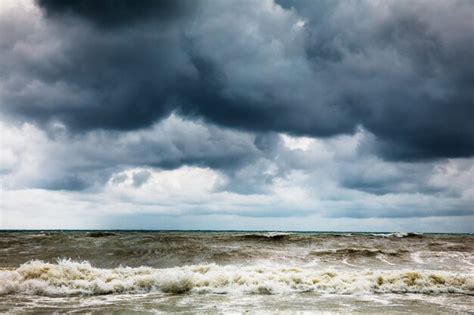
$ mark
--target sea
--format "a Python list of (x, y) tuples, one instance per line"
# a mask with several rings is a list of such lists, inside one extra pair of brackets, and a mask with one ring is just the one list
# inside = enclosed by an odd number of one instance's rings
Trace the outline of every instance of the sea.
[(46, 314), (53, 313), (110, 314), (317, 314), (474, 314), (474, 234), (462, 234), (371, 233), (248, 231), (0, 231), (0, 314)]

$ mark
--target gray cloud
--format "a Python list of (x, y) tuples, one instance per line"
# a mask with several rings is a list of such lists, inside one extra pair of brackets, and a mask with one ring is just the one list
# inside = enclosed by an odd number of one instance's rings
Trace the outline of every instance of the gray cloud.
[[(204, 1), (72, 1), (38, 0), (35, 7), (7, 6), (0, 11), (0, 119), (4, 126), (0, 159), (0, 175), (8, 194), (40, 194), (44, 206), (56, 198), (83, 211), (101, 198), (127, 218), (136, 206), (137, 217), (149, 215), (178, 216), (183, 215), (285, 218), (376, 218), (449, 217), (473, 215), (474, 131), (473, 2), (465, 1), (398, 2), (394, 1)], [(167, 190), (166, 175), (179, 182), (176, 194)], [(185, 172), (205, 178), (187, 187), (181, 177), (192, 180)], [(14, 214), (24, 198), (19, 198), (9, 208)], [(190, 190), (191, 198), (178, 188), (182, 184)], [(193, 195), (194, 185), (207, 187)]]
[(85, 134), (68, 134), (59, 126), (48, 134), (32, 125), (2, 126), (7, 141), (3, 143), (4, 155), (2, 180), (6, 194), (5, 213), (14, 213), (29, 197), (39, 200), (38, 208), (47, 207), (50, 202), (60, 202), (56, 207), (69, 207), (83, 212), (92, 209), (115, 209), (113, 215), (125, 214), (140, 217), (146, 215), (171, 216), (194, 215), (202, 216), (227, 215), (258, 218), (301, 217), (318, 216), (322, 218), (404, 218), (409, 217), (466, 216), (472, 214), (474, 166), (471, 159), (460, 159), (415, 163), (385, 161), (362, 149), (364, 140), (371, 135), (360, 129), (356, 135), (322, 139), (308, 138), (304, 139), (272, 134), (256, 136), (252, 134), (217, 127), (203, 122), (193, 122), (173, 115), (151, 128), (130, 132), (90, 131)]
[[(406, 5), (390, 1), (377, 4), (367, 1), (352, 3), (333, 1), (302, 1), (283, 3), (283, 8), (268, 2), (216, 3), (199, 2), (193, 10), (188, 10), (189, 2), (104, 2), (96, 8), (87, 1), (43, 1), (38, 3), (47, 14), (40, 31), (32, 25), (19, 25), (17, 20), (4, 17), (5, 29), (20, 28), (20, 36), (3, 42), (2, 58), (8, 62), (3, 82), (2, 102), (7, 113), (44, 124), (59, 120), (72, 130), (81, 131), (96, 129), (131, 130), (148, 126), (177, 110), (188, 117), (202, 117), (219, 125), (260, 132), (287, 132), (300, 135), (327, 136), (353, 132), (361, 125), (375, 135), (374, 152), (387, 159), (406, 160), (471, 156), (474, 152), (474, 113), (472, 108), (474, 68), (472, 64), (474, 36), (469, 17), (473, 10), (471, 1), (432, 2), (425, 11), (420, 4)], [(26, 52), (18, 54), (16, 50), (23, 45), (40, 53), (40, 58), (34, 58)], [(79, 22), (74, 16), (93, 21), (92, 25)], [(163, 24), (159, 16), (168, 16), (171, 20)]]
[(146, 171), (141, 171), (134, 174), (133, 177), (133, 185), (137, 187), (139, 187), (142, 185), (150, 178), (151, 174), (150, 172), (145, 170)]
[[(184, 120), (174, 114), (148, 129), (138, 131), (120, 132), (106, 130), (89, 132), (82, 134), (70, 134), (59, 126), (50, 129), (48, 134), (34, 127), (10, 127), (6, 136), (11, 138), (11, 143), (5, 143), (5, 150), (11, 149), (13, 165), (9, 170), (5, 170), (6, 175), (20, 173), (28, 158), (38, 162), (30, 166), (30, 172), (23, 177), (14, 176), (9, 182), (14, 187), (33, 187), (56, 190), (82, 190), (88, 188), (98, 188), (108, 180), (113, 173), (125, 168), (146, 167), (161, 169), (174, 169), (186, 164), (201, 167), (209, 167), (226, 172), (252, 162), (261, 156), (265, 156), (265, 152), (255, 146), (253, 134), (225, 130), (200, 122)], [(148, 179), (149, 174), (146, 170), (133, 175), (134, 186), (139, 187)], [(32, 141), (30, 147), (23, 147), (22, 143)], [(120, 182), (126, 179), (120, 177), (113, 180)]]
[(87, 0), (69, 0), (63, 1), (59, 0), (38, 0), (37, 2), (41, 7), (45, 8), (47, 14), (51, 17), (74, 16), (78, 16), (92, 22), (98, 26), (106, 28), (120, 27), (129, 24), (138, 23), (144, 20), (151, 19), (165, 21), (174, 19), (184, 15), (193, 8), (193, 1), (183, 0), (164, 0), (160, 1), (148, 0), (143, 0), (139, 2), (128, 0), (105, 0), (100, 2)]

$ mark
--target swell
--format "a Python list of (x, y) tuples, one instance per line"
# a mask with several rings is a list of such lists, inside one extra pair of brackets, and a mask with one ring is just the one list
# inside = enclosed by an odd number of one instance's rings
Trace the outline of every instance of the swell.
[(25, 262), (35, 259), (51, 261), (57, 257), (86, 260), (97, 266), (104, 268), (115, 268), (122, 264), (135, 267), (144, 265), (162, 268), (209, 263), (226, 264), (254, 264), (262, 261), (271, 262), (279, 262), (284, 261), (292, 265), (301, 265), (315, 263), (338, 265), (346, 259), (349, 264), (360, 266), (379, 266), (381, 260), (386, 265), (422, 264), (425, 268), (453, 270), (459, 266), (463, 268), (471, 267), (473, 263), (474, 244), (472, 235), (413, 235), (398, 233), (374, 235), (370, 233), (356, 234), (338, 233), (237, 232), (164, 232), (77, 231), (69, 232), (0, 232), (0, 267), (15, 267)]
[(40, 261), (30, 261), (15, 269), (0, 271), (0, 295), (18, 294), (56, 296), (140, 293), (153, 291), (176, 294), (195, 293), (210, 293), (279, 294), (305, 292), (313, 292), (323, 294), (397, 293), (438, 294), (454, 293), (474, 296), (474, 280), (471, 274), (443, 272), (431, 272), (411, 270), (357, 272), (334, 270), (311, 270), (288, 267), (259, 265), (249, 266), (228, 265), (222, 266), (214, 264), (196, 265), (159, 269), (148, 267), (122, 267), (110, 269), (95, 268), (87, 261), (60, 260), (55, 264)]
[(338, 249), (316, 250), (311, 252), (310, 255), (315, 256), (332, 256), (336, 258), (345, 257), (355, 258), (364, 257), (375, 257), (380, 254), (392, 256), (402, 256), (410, 251), (404, 249), (394, 250), (388, 250), (365, 248), (340, 248)]
[(234, 239), (248, 241), (281, 241), (294, 240), (298, 240), (302, 239), (302, 237), (298, 235), (292, 233), (276, 232), (270, 232), (266, 233), (258, 233), (238, 234), (233, 236)]
[(392, 238), (423, 238), (424, 236), (424, 234), (423, 233), (419, 233), (409, 232), (408, 233), (402, 232), (396, 232), (392, 233), (375, 233), (370, 235), (377, 237)]

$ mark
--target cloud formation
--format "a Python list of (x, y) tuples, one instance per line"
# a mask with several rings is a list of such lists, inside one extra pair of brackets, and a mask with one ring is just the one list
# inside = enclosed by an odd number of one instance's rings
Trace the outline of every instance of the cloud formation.
[[(0, 4), (0, 119), (2, 131), (0, 174), (3, 189), (8, 190), (8, 211), (22, 207), (13, 195), (31, 194), (50, 201), (58, 199), (81, 212), (93, 200), (105, 199), (107, 206), (118, 210), (116, 216), (159, 214), (167, 216), (224, 215), (249, 218), (272, 217), (367, 218), (456, 217), (473, 215), (472, 173), (474, 169), (474, 55), (474, 3), (469, 0), (417, 2), (381, 1), (307, 1), (303, 0), (225, 1), (154, 1), (24, 0)], [(181, 192), (160, 189), (173, 183), (188, 187)]]
[(7, 112), (44, 124), (59, 120), (71, 129), (80, 131), (94, 129), (131, 130), (149, 126), (175, 110), (189, 117), (198, 116), (222, 126), (261, 132), (285, 132), (297, 135), (324, 136), (352, 133), (361, 125), (375, 135), (375, 151), (384, 158), (413, 160), (447, 157), (466, 157), (474, 154), (474, 135), (472, 98), (474, 69), (472, 65), (474, 33), (471, 26), (473, 5), (470, 1), (419, 3), (408, 5), (394, 1), (341, 2), (337, 1), (286, 1), (276, 4), (271, 1), (218, 3), (207, 2), (103, 1), (99, 7), (88, 1), (65, 1), (43, 0), (27, 14), (38, 16), (29, 21), (16, 17), (26, 12), (6, 12), (2, 19), (5, 30), (14, 30), (18, 35), (2, 40), (2, 57), (8, 64), (3, 81), (2, 101)]
[[(12, 188), (40, 188), (66, 190), (81, 190), (105, 183), (113, 172), (125, 168), (144, 166), (165, 169), (173, 169), (185, 165), (189, 165), (226, 170), (236, 168), (245, 163), (249, 163), (265, 153), (254, 145), (254, 136), (247, 133), (240, 133), (230, 130), (224, 130), (198, 122), (186, 121), (179, 117), (172, 115), (159, 124), (145, 130), (119, 133), (105, 130), (83, 134), (69, 134), (62, 125), (53, 126), (46, 132), (30, 124), (24, 124), (20, 126), (2, 125), (4, 139), (3, 144), (4, 153), (3, 173), (6, 178), (6, 186)], [(137, 186), (146, 179), (146, 174), (136, 175), (134, 181)]]
[(45, 9), (49, 17), (56, 18), (67, 15), (74, 16), (78, 16), (91, 22), (98, 26), (106, 28), (120, 27), (129, 24), (139, 23), (150, 19), (164, 21), (175, 19), (186, 14), (194, 5), (193, 1), (185, 0), (177, 0), (173, 1), (169, 0), (158, 1), (148, 0), (143, 0), (139, 2), (127, 0), (105, 0), (100, 2), (84, 0), (69, 0), (65, 1), (51, 0), (37, 0), (38, 5)]

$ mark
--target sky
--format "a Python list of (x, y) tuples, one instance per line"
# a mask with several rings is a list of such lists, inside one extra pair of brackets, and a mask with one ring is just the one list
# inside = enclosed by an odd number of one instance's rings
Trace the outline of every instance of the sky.
[(192, 229), (364, 231), (474, 232), (474, 0), (385, 1), (377, 0), (243, 0), (239, 1), (145, 0), (1, 0), (0, 5), (0, 229)]

